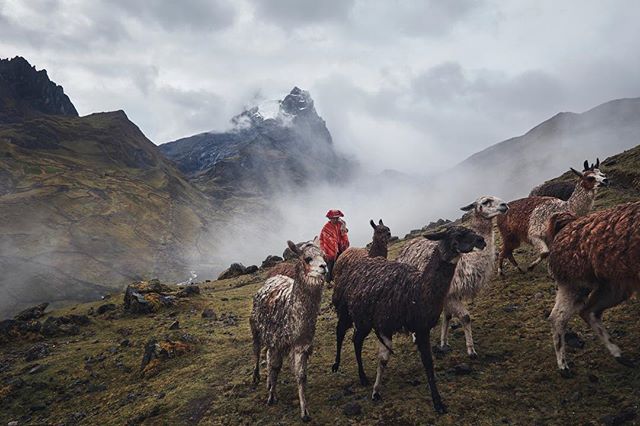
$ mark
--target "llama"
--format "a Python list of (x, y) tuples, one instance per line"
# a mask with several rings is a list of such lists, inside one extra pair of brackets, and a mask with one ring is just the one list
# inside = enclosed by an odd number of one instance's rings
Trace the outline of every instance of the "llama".
[[(381, 399), (380, 393), (382, 377), (392, 351), (392, 336), (397, 332), (415, 332), (416, 342), (427, 377), (434, 408), (439, 413), (446, 413), (446, 408), (437, 389), (430, 345), (430, 330), (435, 326), (441, 313), (460, 255), (471, 251), (475, 248), (482, 249), (486, 246), (484, 239), (473, 231), (459, 226), (454, 226), (439, 232), (424, 236), (428, 239), (439, 242), (423, 271), (409, 265), (398, 262), (392, 262), (379, 257), (374, 258), (366, 257), (361, 259), (352, 267), (343, 269), (337, 279), (332, 301), (338, 315), (337, 339), (339, 348), (348, 328), (355, 324), (354, 345), (360, 381), (363, 386), (369, 383), (362, 364), (362, 348), (364, 340), (373, 328), (379, 341), (378, 368), (372, 395), (373, 400)], [(339, 355), (332, 369), (335, 373), (339, 367)]]
[(558, 286), (554, 307), (549, 317), (552, 327), (554, 348), (560, 373), (565, 377), (571, 376), (565, 353), (565, 329), (568, 322), (576, 312), (594, 331), (617, 361), (631, 367), (631, 361), (623, 356), (619, 347), (611, 342), (611, 338), (601, 320), (604, 311), (621, 303), (640, 290), (640, 228), (638, 224), (640, 220), (640, 202), (624, 204), (577, 218), (565, 213), (553, 216), (549, 225), (550, 236), (555, 235), (550, 251), (548, 264), (550, 272)]
[(382, 219), (380, 219), (377, 226), (373, 220), (369, 222), (374, 231), (371, 244), (369, 249), (351, 247), (339, 256), (334, 267), (334, 280), (339, 275), (344, 268), (361, 258), (368, 257), (382, 257), (386, 259), (388, 255), (388, 250), (387, 246), (391, 236), (390, 229), (383, 223)]
[[(528, 196), (548, 196), (557, 198), (566, 201), (570, 198), (575, 189), (575, 185), (573, 182), (563, 181), (558, 181), (554, 182), (546, 182), (533, 188)], [(598, 158), (596, 163), (590, 166), (586, 160), (584, 163), (583, 173), (591, 169), (599, 169), (600, 162)]]
[(323, 285), (327, 267), (317, 237), (314, 241), (306, 243), (299, 247), (289, 240), (287, 245), (298, 257), (295, 278), (279, 275), (266, 280), (265, 284), (254, 296), (250, 323), (253, 339), (253, 349), (255, 360), (253, 376), (254, 385), (259, 382), (260, 353), (263, 346), (267, 348), (267, 360), (268, 378), (267, 382), (268, 396), (267, 405), (276, 404), (276, 390), (277, 378), (282, 366), (283, 359), (287, 354), (292, 353), (292, 369), (297, 381), (302, 421), (310, 421), (305, 396), (307, 377), (307, 361), (312, 352), (312, 346), (321, 300)]
[[(570, 198), (566, 201), (551, 197), (529, 197), (516, 200), (509, 203), (509, 210), (505, 215), (498, 217), (497, 222), (502, 238), (502, 248), (498, 260), (498, 271), (500, 275), (504, 275), (503, 264), (505, 257), (517, 268), (522, 272), (526, 272), (518, 264), (513, 255), (513, 251), (523, 242), (533, 245), (539, 256), (528, 266), (529, 272), (539, 263), (548, 256), (549, 250), (546, 235), (549, 219), (553, 214), (568, 211), (580, 216), (587, 214), (593, 206), (598, 187), (609, 183), (605, 175), (595, 165), (599, 165), (599, 161), (584, 172), (580, 172), (572, 168), (570, 170), (579, 177), (573, 193)], [(589, 164), (585, 160), (585, 166)]]
[[(475, 359), (477, 355), (474, 345), (471, 326), (471, 319), (465, 302), (474, 299), (481, 289), (485, 287), (492, 275), (495, 267), (495, 241), (493, 229), (493, 218), (506, 213), (508, 209), (507, 205), (502, 199), (492, 196), (483, 196), (460, 210), (471, 211), (469, 228), (483, 237), (487, 245), (485, 250), (469, 253), (462, 255), (457, 265), (451, 286), (444, 304), (444, 313), (441, 329), (440, 349), (448, 349), (448, 338), (450, 319), (455, 316), (463, 325), (468, 356)], [(407, 244), (395, 260), (412, 265), (419, 269), (423, 270), (434, 252), (435, 242), (418, 238)]]

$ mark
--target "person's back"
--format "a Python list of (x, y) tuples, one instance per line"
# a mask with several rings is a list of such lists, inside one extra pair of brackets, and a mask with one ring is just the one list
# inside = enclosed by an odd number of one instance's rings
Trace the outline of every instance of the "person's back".
[(324, 253), (326, 262), (328, 267), (327, 278), (328, 283), (332, 280), (333, 267), (338, 256), (349, 247), (348, 232), (345, 221), (340, 218), (344, 216), (340, 210), (331, 210), (325, 215), (329, 220), (323, 227), (320, 234), (320, 246)]

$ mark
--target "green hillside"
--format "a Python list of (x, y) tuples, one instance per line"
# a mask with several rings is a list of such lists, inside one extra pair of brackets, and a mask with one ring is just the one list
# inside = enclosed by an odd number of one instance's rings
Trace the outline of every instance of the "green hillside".
[[(80, 326), (73, 335), (48, 338), (34, 337), (17, 340), (0, 347), (0, 422), (16, 421), (20, 424), (294, 424), (299, 422), (297, 392), (288, 368), (281, 373), (278, 405), (267, 408), (264, 373), (258, 390), (251, 387), (252, 356), (248, 318), (251, 307), (251, 297), (264, 281), (264, 272), (234, 279), (201, 283), (201, 295), (179, 299), (176, 305), (148, 315), (124, 313), (121, 294), (114, 294), (109, 300), (76, 306), (48, 314), (56, 317), (93, 311), (89, 325)], [(329, 304), (331, 290), (325, 290), (310, 367), (307, 399), (314, 424), (443, 424), (620, 424), (624, 421), (637, 422), (640, 397), (640, 371), (617, 364), (589, 328), (575, 317), (570, 326), (586, 342), (583, 349), (569, 349), (577, 377), (563, 380), (557, 372), (547, 315), (553, 305), (555, 287), (542, 266), (524, 276), (510, 268), (504, 280), (494, 279), (471, 308), (479, 360), (468, 360), (464, 350), (464, 337), (460, 327), (453, 330), (451, 340), (453, 352), (435, 360), (439, 387), (450, 414), (437, 417), (432, 407), (419, 357), (408, 336), (397, 336), (380, 404), (369, 401), (371, 388), (358, 385), (353, 349), (347, 339), (340, 373), (330, 373), (334, 352), (335, 315)], [(602, 168), (616, 185), (602, 191), (596, 204), (600, 209), (623, 201), (640, 199), (640, 146), (606, 160)], [(607, 312), (605, 322), (614, 339), (628, 356), (639, 359), (640, 330), (637, 326), (640, 305), (635, 299)], [(177, 342), (160, 361), (153, 361), (140, 371), (146, 343), (152, 338)], [(371, 378), (375, 375), (377, 346), (374, 337), (368, 337), (364, 353), (365, 368)], [(202, 318), (201, 313), (206, 307), (215, 310), (216, 319)], [(533, 253), (523, 248), (515, 256), (532, 260)], [(391, 257), (396, 256), (405, 240), (391, 246)], [(98, 315), (100, 305), (114, 303), (113, 309)], [(34, 361), (33, 353), (50, 353)], [(177, 319), (179, 329), (168, 329)]]

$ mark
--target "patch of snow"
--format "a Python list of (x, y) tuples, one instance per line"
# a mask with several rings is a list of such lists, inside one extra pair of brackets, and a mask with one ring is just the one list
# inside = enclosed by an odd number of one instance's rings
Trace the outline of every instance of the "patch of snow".
[(266, 101), (259, 104), (257, 113), (265, 120), (270, 119), (275, 119), (278, 117), (280, 110), (280, 101)]

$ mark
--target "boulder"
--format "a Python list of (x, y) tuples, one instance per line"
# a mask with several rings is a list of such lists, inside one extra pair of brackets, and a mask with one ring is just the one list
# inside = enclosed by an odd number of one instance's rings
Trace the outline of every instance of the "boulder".
[(283, 261), (284, 259), (281, 257), (274, 255), (268, 255), (262, 263), (261, 265), (261, 269), (270, 268)]
[(217, 316), (215, 312), (212, 308), (205, 308), (201, 314), (202, 318), (217, 320)]
[(176, 296), (166, 293), (171, 293), (171, 288), (162, 284), (157, 280), (143, 281), (132, 284), (126, 287), (124, 298), (124, 308), (127, 312), (139, 314), (146, 314), (156, 312), (164, 307), (174, 305), (176, 300)]
[(177, 292), (176, 295), (177, 297), (181, 298), (192, 297), (190, 296), (200, 295), (200, 288), (196, 285), (188, 285), (182, 289)]
[(45, 309), (48, 307), (49, 303), (44, 302), (40, 304), (24, 310), (14, 316), (14, 319), (20, 321), (26, 321), (35, 320), (41, 318), (44, 314)]
[(220, 280), (233, 278), (244, 275), (254, 273), (258, 271), (258, 267), (256, 265), (252, 265), (246, 268), (242, 263), (232, 263), (228, 269), (224, 271), (219, 275), (217, 279)]
[(144, 376), (157, 372), (163, 362), (169, 359), (177, 357), (192, 351), (194, 348), (194, 344), (176, 340), (178, 341), (167, 340), (160, 342), (155, 338), (151, 338), (146, 344), (140, 369), (143, 375)]

